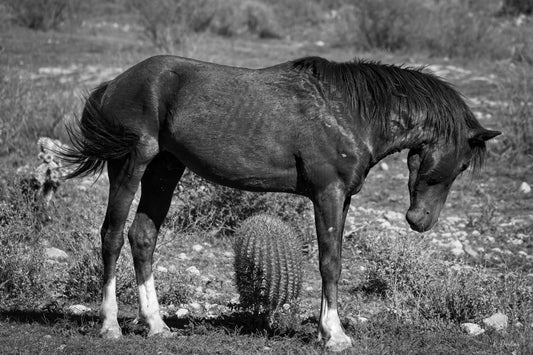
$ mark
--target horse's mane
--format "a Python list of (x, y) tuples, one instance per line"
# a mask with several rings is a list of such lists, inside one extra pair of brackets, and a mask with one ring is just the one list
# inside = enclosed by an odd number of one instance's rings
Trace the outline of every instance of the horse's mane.
[[(342, 94), (349, 104), (351, 109), (358, 111), (362, 119), (368, 121), (379, 128), (382, 133), (386, 134), (392, 131), (390, 116), (395, 111), (413, 117), (417, 114), (425, 114), (424, 125), (424, 130), (429, 134), (431, 139), (437, 139), (442, 137), (447, 141), (457, 142), (460, 137), (466, 135), (470, 129), (480, 128), (479, 123), (459, 92), (450, 84), (437, 76), (422, 71), (424, 67), (417, 68), (384, 64), (374, 61), (356, 59), (349, 62), (339, 63), (318, 57), (307, 57), (292, 61), (292, 67), (300, 71), (308, 71), (320, 81), (324, 82)], [(474, 169), (482, 165), (485, 152), (485, 145), (481, 143), (474, 148), (474, 155), (472, 160)]]

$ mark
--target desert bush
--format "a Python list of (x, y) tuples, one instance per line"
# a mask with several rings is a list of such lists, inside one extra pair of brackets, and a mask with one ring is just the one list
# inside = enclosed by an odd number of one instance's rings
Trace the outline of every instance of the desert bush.
[(37, 153), (37, 139), (42, 136), (51, 137), (56, 136), (55, 131), (56, 127), (60, 126), (64, 116), (74, 111), (74, 105), (79, 104), (78, 99), (73, 100), (72, 93), (68, 97), (61, 95), (53, 96), (47, 91), (33, 87), (31, 83), (25, 82), (21, 79), (8, 75), (7, 71), (0, 72), (0, 76), (4, 75), (4, 79), (0, 88), (0, 110), (2, 114), (2, 120), (0, 120), (0, 156), (11, 154), (16, 152), (20, 155), (29, 154), (33, 156)]
[(189, 25), (193, 31), (199, 32), (208, 30), (213, 33), (225, 36), (232, 36), (246, 34), (253, 34), (263, 38), (276, 37), (280, 36), (280, 28), (272, 8), (263, 2), (252, 0), (231, 0), (227, 1), (207, 0), (202, 0), (195, 3), (195, 6), (189, 9), (190, 16)]
[[(92, 241), (93, 247), (87, 248), (83, 248), (72, 256), (72, 260), (68, 268), (64, 279), (56, 281), (61, 292), (64, 297), (70, 300), (75, 300), (79, 302), (94, 302), (100, 300), (103, 284), (103, 264), (101, 254), (101, 248), (96, 245), (98, 241)], [(131, 253), (124, 247), (117, 262), (116, 277), (116, 295), (120, 302), (127, 304), (136, 304), (137, 300), (137, 291), (132, 258)]]
[[(427, 241), (415, 239), (411, 236), (391, 237), (370, 234), (359, 237), (358, 242), (362, 251), (361, 255), (367, 259), (369, 265), (364, 272), (364, 282), (355, 290), (380, 296), (391, 304), (390, 308), (398, 317), (406, 319), (416, 319), (421, 317), (427, 319), (442, 319), (454, 322), (463, 322), (469, 320), (479, 320), (498, 310), (506, 310), (513, 307), (510, 302), (504, 300), (509, 299), (511, 293), (517, 293), (511, 287), (507, 287), (495, 276), (486, 269), (461, 265), (453, 265), (438, 257), (437, 252)], [(524, 297), (520, 302), (527, 302), (527, 292), (523, 292)], [(522, 289), (528, 289), (523, 284)], [(514, 300), (513, 304), (519, 303)]]
[(332, 8), (336, 8), (340, 5), (338, 1), (321, 0), (292, 0), (288, 1), (284, 0), (261, 0), (261, 2), (269, 5), (273, 10), (276, 17), (284, 29), (289, 30), (295, 27), (302, 26), (313, 26), (318, 24), (323, 19), (325, 10), (331, 7)]
[(451, 57), (476, 58), (484, 57), (489, 58), (501, 58), (509, 54), (509, 48), (505, 45), (506, 39), (502, 38), (501, 30), (497, 22), (493, 17), (490, 7), (485, 8), (474, 2), (442, 2), (433, 7), (428, 14), (428, 19), (423, 28), (423, 35), (420, 46), (434, 54)]
[(415, 21), (414, 19), (427, 16), (421, 11), (425, 11), (425, 7), (420, 7), (420, 2), (415, 0), (404, 1), (386, 0), (363, 0), (355, 3), (352, 9), (355, 13), (355, 17), (356, 33), (358, 37), (357, 42), (361, 45), (368, 49), (375, 48), (390, 50), (395, 50), (407, 48), (411, 48), (420, 32), (420, 22)]
[(46, 30), (56, 29), (66, 20), (73, 17), (80, 7), (81, 1), (77, 0), (3, 0), (11, 14), (14, 20), (18, 24), (36, 30)]
[(502, 160), (512, 164), (518, 162), (525, 163), (530, 162), (533, 155), (533, 65), (526, 63), (519, 63), (511, 66), (506, 66), (505, 71), (504, 81), (502, 85), (502, 105), (499, 106), (498, 113), (504, 134), (498, 139), (495, 151)]
[(295, 304), (300, 292), (302, 279), (302, 241), (290, 225), (275, 217), (263, 214), (254, 216), (245, 220), (236, 232), (236, 238), (234, 246), (235, 252), (235, 270), (236, 284), (240, 297), (240, 307), (253, 310), (255, 314), (264, 313), (273, 315), (285, 304)]
[(233, 189), (211, 183), (190, 172), (186, 172), (179, 184), (176, 197), (177, 207), (171, 210), (166, 221), (167, 227), (180, 232), (206, 231), (227, 234), (231, 234), (243, 220), (253, 215), (261, 213), (273, 214), (296, 225), (298, 232), (303, 234), (306, 240), (312, 239), (306, 227), (312, 223), (310, 219), (310, 205), (306, 199), (294, 195), (274, 193), (256, 193)]
[(226, 1), (208, 0), (189, 1), (183, 0), (159, 0), (149, 1), (135, 0), (127, 5), (138, 13), (145, 34), (152, 43), (160, 50), (173, 51), (177, 45), (183, 44), (191, 32), (202, 32), (207, 31), (225, 36), (232, 36), (246, 34), (252, 34), (264, 38), (280, 37), (280, 29), (273, 11), (271, 7), (262, 2), (254, 0), (230, 0)]
[(501, 8), (500, 13), (504, 15), (520, 15), (518, 14), (531, 15), (533, 12), (533, 0), (504, 0)]
[(159, 273), (157, 275), (157, 293), (159, 301), (161, 305), (176, 305), (189, 303), (191, 299), (193, 292), (190, 285), (193, 284), (191, 277), (180, 273), (168, 271), (169, 272)]
[(156, 0), (152, 1), (134, 0), (127, 4), (132, 9), (139, 15), (140, 22), (144, 30), (144, 34), (152, 43), (158, 49), (172, 52), (176, 45), (182, 44), (186, 37), (188, 29), (186, 23), (189, 14), (187, 12), (188, 8), (186, 0)]
[(7, 183), (3, 185), (2, 198), (0, 202), (0, 297), (2, 306), (27, 305), (34, 306), (43, 301), (43, 294), (47, 289), (43, 251), (43, 247), (41, 243), (41, 231), (43, 224), (41, 207), (36, 202), (35, 198), (30, 191), (27, 195), (21, 185), (21, 180), (15, 176), (10, 176)]
[(366, 49), (378, 48), (393, 51), (407, 51), (422, 50), (437, 55), (452, 57), (476, 58), (480, 57), (499, 58), (509, 55), (509, 47), (506, 43), (508, 38), (503, 39), (501, 33), (501, 27), (493, 17), (493, 5), (476, 1), (454, 1), (450, 2), (440, 1), (412, 0), (407, 1), (385, 0), (365, 0), (352, 3), (348, 2), (341, 6), (335, 19), (338, 28), (335, 32), (338, 41), (343, 43), (351, 42)]

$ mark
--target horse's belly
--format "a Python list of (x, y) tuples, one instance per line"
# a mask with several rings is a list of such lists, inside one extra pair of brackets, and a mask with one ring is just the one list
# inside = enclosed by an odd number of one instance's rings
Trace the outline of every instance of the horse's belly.
[(265, 145), (270, 139), (263, 137), (248, 137), (236, 134), (228, 135), (224, 137), (211, 137), (207, 134), (200, 136), (189, 134), (188, 137), (181, 136), (180, 140), (175, 141), (167, 147), (175, 156), (191, 170), (203, 177), (217, 183), (236, 188), (254, 191), (272, 191), (295, 192), (297, 183), (297, 172), (294, 154), (292, 154), (289, 145), (278, 141), (271, 141), (271, 144)]

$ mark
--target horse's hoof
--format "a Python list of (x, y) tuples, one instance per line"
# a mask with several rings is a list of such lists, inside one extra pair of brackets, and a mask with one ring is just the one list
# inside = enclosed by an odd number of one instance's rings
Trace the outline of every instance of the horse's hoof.
[(122, 335), (122, 331), (121, 333), (120, 327), (116, 326), (118, 327), (112, 327), (102, 328), (100, 332), (100, 337), (104, 338), (105, 339), (117, 339), (121, 337)]
[(327, 341), (325, 346), (328, 351), (336, 352), (340, 352), (349, 348), (352, 347), (352, 342), (351, 338), (345, 335), (344, 337), (335, 339), (331, 338)]

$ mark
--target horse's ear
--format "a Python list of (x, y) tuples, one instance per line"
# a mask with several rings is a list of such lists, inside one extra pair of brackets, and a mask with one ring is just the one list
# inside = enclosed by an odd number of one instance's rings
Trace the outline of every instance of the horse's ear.
[(483, 128), (479, 128), (474, 130), (473, 130), (470, 136), (469, 141), (469, 142), (474, 143), (478, 142), (478, 143), (486, 141), (495, 137), (501, 134), (502, 132), (494, 130), (490, 130)]

